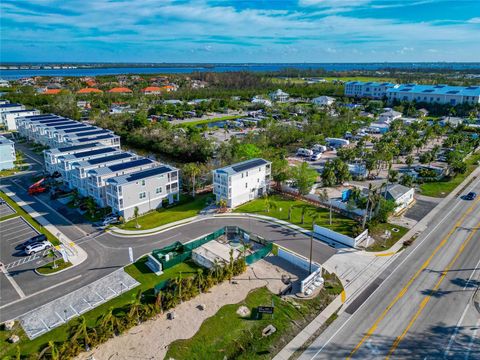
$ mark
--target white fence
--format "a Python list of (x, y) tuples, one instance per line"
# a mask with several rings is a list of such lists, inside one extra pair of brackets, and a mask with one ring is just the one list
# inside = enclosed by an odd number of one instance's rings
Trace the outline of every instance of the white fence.
[[(307, 271), (311, 270), (310, 269), (310, 264), (309, 260), (299, 255), (286, 250), (280, 247), (278, 249), (278, 256), (284, 259), (298, 267)], [(312, 262), (312, 271), (316, 271), (317, 269), (321, 268), (321, 266), (314, 262)]]
[(308, 277), (301, 281), (301, 293), (303, 294), (313, 283), (318, 276), (321, 276), (322, 269), (320, 268), (319, 268), (313, 272)]
[(315, 225), (314, 228), (314, 236), (324, 241), (330, 243), (335, 244), (335, 242), (339, 243), (355, 248), (368, 237), (368, 230), (366, 230), (356, 237), (354, 238), (339, 233), (321, 226)]

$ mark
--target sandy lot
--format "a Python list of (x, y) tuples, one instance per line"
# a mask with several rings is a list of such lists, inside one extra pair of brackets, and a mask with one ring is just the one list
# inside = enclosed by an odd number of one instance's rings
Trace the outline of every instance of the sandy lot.
[[(298, 279), (295, 275), (269, 262), (262, 260), (249, 267), (245, 273), (235, 279), (237, 284), (231, 284), (227, 281), (215, 287), (208, 293), (200, 295), (193, 299), (178, 306), (175, 310), (175, 320), (166, 320), (166, 314), (161, 315), (140, 325), (121, 335), (110, 340), (87, 353), (80, 354), (76, 359), (80, 360), (91, 359), (92, 354), (95, 360), (152, 359), (163, 359), (166, 354), (168, 345), (178, 339), (187, 339), (191, 337), (197, 332), (204, 320), (212, 316), (224, 305), (237, 303), (243, 300), (251, 290), (265, 286), (274, 293), (278, 293), (286, 287), (281, 280), (282, 275), (287, 275), (293, 280)], [(206, 309), (202, 311), (196, 307), (201, 304), (206, 305)]]

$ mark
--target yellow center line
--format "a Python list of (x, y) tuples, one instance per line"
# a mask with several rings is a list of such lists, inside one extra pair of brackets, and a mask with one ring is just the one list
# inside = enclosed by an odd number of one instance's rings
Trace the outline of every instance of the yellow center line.
[(433, 251), (429, 257), (422, 265), (419, 269), (390, 303), (376, 320), (372, 326), (362, 338), (360, 341), (351, 352), (347, 358), (349, 360), (358, 350), (369, 337), (372, 336), (378, 325), (385, 317), (390, 310), (403, 296), (407, 291), (411, 285), (415, 280), (423, 271), (429, 264), (438, 251), (443, 247), (451, 236), (455, 231), (465, 220), (468, 215), (472, 212), (474, 208), (480, 200), (480, 196), (474, 202), (461, 217)]
[(435, 286), (430, 292), (423, 300), (420, 305), (419, 308), (401, 335), (397, 337), (385, 359), (388, 360), (415, 322), (421, 313), (432, 297), (437, 291), (447, 274), (450, 269), (454, 264), (458, 258), (463, 252), (465, 248), (468, 244), (477, 231), (480, 225), (480, 221), (475, 227), (467, 238), (462, 244), (455, 256), (448, 265), (442, 272), (442, 274)]

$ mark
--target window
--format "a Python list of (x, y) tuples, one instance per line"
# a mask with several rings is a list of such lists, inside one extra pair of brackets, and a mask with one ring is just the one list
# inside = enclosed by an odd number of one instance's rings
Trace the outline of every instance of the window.
[(140, 194), (139, 192), (139, 199), (143, 199), (146, 198), (146, 193), (145, 192), (141, 192)]
[(245, 188), (248, 188), (248, 183), (245, 183)]
[(158, 194), (162, 192), (162, 188), (161, 187), (157, 187), (159, 188), (156, 188), (156, 194)]
[(119, 202), (119, 207), (122, 208), (123, 206), (123, 199), (120, 199)]
[(145, 186), (145, 182), (146, 184), (145, 180), (142, 180), (141, 183), (142, 186)]

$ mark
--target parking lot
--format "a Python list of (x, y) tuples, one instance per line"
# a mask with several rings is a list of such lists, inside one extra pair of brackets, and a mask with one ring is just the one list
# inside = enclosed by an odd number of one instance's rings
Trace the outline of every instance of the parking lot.
[(12, 208), (6, 202), (1, 204), (0, 205), (0, 218), (11, 215), (15, 213), (15, 210)]
[(31, 226), (24, 218), (19, 216), (0, 222), (1, 231), (0, 240), (0, 260), (4, 265), (6, 270), (10, 271), (17, 266), (33, 261), (43, 256), (42, 252), (27, 257), (24, 252), (15, 249), (15, 247), (19, 245), (34, 236), (38, 234), (38, 231)]

